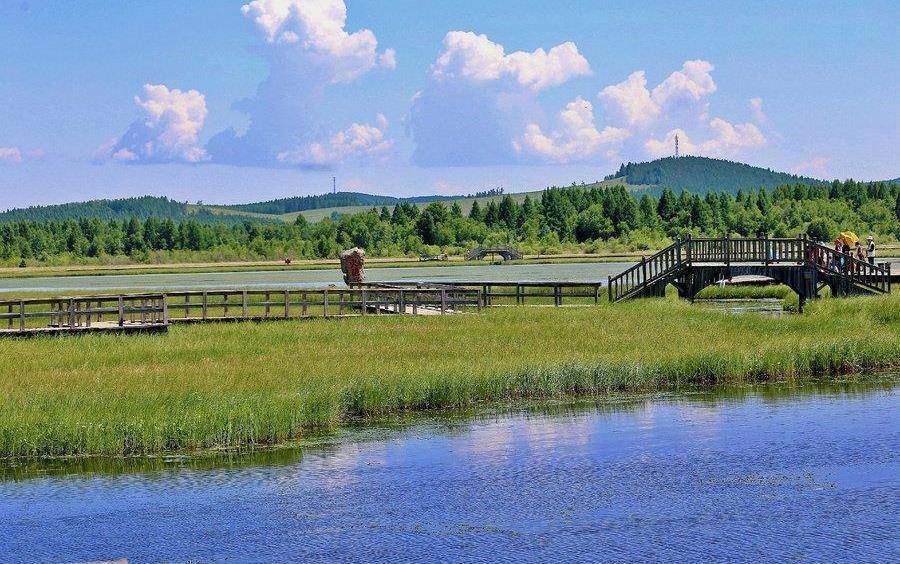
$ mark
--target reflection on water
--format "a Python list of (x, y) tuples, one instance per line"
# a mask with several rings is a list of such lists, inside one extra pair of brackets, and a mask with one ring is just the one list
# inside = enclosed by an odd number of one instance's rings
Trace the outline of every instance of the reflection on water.
[[(319, 287), (331, 284), (343, 285), (342, 273), (336, 268), (319, 270), (254, 271), (195, 273), (45, 277), (0, 279), (0, 292), (27, 291), (55, 292), (60, 291), (159, 290), (268, 288), (275, 289), (288, 288)], [(423, 281), (565, 281), (586, 282), (605, 281), (609, 275), (615, 275), (631, 265), (626, 263), (568, 263), (564, 264), (519, 264), (509, 265), (366, 268), (367, 281), (376, 282)]]
[(42, 477), (36, 467), (14, 470), (0, 486), (0, 561), (131, 559), (136, 560), (268, 560), (290, 558), (334, 561), (471, 560), (796, 559), (892, 560), (897, 555), (900, 425), (895, 374), (872, 385), (856, 383), (813, 386), (774, 386), (677, 396), (625, 397), (603, 402), (538, 404), (525, 409), (394, 420), (324, 436), (304, 448), (218, 458), (155, 460), (131, 467), (94, 461), (78, 467), (58, 464)]
[(706, 308), (713, 309), (728, 314), (736, 314), (757, 313), (776, 317), (781, 316), (787, 313), (784, 309), (784, 300), (777, 298), (764, 298), (742, 299), (729, 298), (727, 299), (709, 299), (697, 300), (696, 303)]

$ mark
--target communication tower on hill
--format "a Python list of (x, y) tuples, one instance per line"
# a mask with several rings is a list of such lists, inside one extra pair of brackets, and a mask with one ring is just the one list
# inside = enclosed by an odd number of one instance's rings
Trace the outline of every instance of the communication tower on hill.
[(679, 140), (677, 132), (674, 139), (675, 151), (675, 158), (679, 158)]

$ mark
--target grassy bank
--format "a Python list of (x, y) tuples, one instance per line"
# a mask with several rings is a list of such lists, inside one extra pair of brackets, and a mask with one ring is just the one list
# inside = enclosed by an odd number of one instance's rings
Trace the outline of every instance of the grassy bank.
[(672, 300), (651, 300), (583, 308), (502, 308), (475, 315), (440, 318), (383, 317), (335, 321), (304, 321), (174, 327), (168, 336), (92, 336), (4, 341), (0, 365), (0, 457), (146, 453), (274, 443), (296, 439), (311, 429), (394, 412), (469, 406), (496, 401), (668, 390), (774, 380), (792, 380), (900, 365), (900, 297), (894, 296), (820, 301), (809, 305), (805, 315), (770, 318), (755, 315), (728, 316)]

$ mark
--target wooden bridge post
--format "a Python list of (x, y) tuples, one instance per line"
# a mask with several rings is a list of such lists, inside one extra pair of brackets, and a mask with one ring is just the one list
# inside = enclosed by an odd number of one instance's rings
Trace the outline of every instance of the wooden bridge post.
[(690, 234), (687, 234), (686, 237), (686, 262), (690, 265), (692, 261), (692, 239)]
[(646, 257), (642, 256), (641, 258), (642, 270), (642, 275), (643, 277), (642, 284), (646, 284), (648, 280), (647, 273), (647, 268)]
[(289, 320), (290, 316), (290, 293), (287, 289), (284, 292), (284, 318)]
[(441, 314), (443, 315), (446, 313), (447, 299), (446, 289), (445, 288), (441, 288)]
[(245, 320), (248, 316), (248, 294), (245, 288), (242, 292), (242, 316)]
[(324, 290), (323, 291), (323, 317), (328, 317), (328, 290), (326, 289)]
[(608, 292), (609, 302), (613, 302), (613, 293), (612, 282), (611, 284), (612, 277), (608, 275), (608, 280), (607, 284)]
[(125, 323), (124, 304), (124, 295), (119, 295), (117, 299), (118, 315), (118, 323), (119, 327), (123, 327)]
[(208, 307), (208, 294), (205, 289), (202, 294), (202, 319), (205, 320), (207, 319)]
[[(14, 323), (13, 322), (13, 304), (9, 304), (8, 307), (8, 326), (11, 330), (12, 328)], [(51, 319), (52, 321), (52, 317), (51, 315)]]
[(725, 262), (726, 268), (730, 267), (731, 258), (730, 235), (727, 231), (723, 240), (724, 241), (725, 257)]
[(19, 327), (20, 331), (25, 331), (25, 322), (26, 318), (25, 311), (25, 304), (24, 300), (20, 300), (19, 307)]
[(367, 313), (367, 291), (365, 287), (362, 287), (361, 290), (360, 299), (361, 315), (365, 316)]

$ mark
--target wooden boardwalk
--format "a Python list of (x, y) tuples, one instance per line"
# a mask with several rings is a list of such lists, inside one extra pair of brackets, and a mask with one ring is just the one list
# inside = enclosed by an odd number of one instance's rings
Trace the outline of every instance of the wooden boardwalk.
[(358, 287), (285, 290), (240, 290), (186, 291), (156, 294), (117, 295), (27, 299), (0, 301), (0, 336), (27, 337), (41, 335), (92, 333), (100, 332), (165, 332), (171, 324), (325, 318), (342, 318), (372, 315), (449, 315), (472, 309), (480, 309), (482, 304), (477, 290), (454, 288), (385, 287), (376, 285), (366, 285)]
[(807, 299), (817, 298), (825, 287), (829, 288), (832, 296), (838, 297), (859, 294), (891, 292), (890, 264), (872, 265), (805, 238), (759, 238), (753, 239), (724, 237), (719, 239), (705, 238), (689, 238), (681, 240), (636, 264), (618, 275), (608, 279), (608, 298), (613, 302), (634, 298), (664, 295), (666, 286), (672, 283), (681, 297), (693, 300), (697, 293), (705, 287), (736, 276), (762, 276), (787, 285), (799, 295), (801, 308)]
[(134, 333), (163, 332), (168, 328), (167, 309), (164, 294), (134, 294), (127, 295), (87, 296), (59, 298), (41, 298), (0, 301), (0, 336), (13, 336), (26, 337), (44, 335), (108, 332)]

